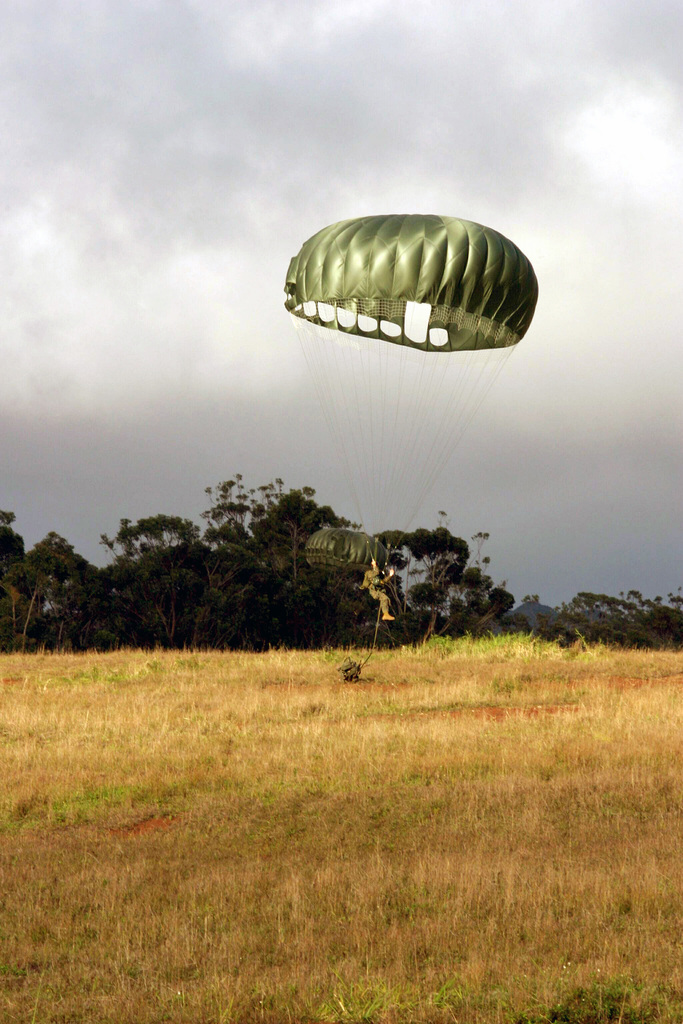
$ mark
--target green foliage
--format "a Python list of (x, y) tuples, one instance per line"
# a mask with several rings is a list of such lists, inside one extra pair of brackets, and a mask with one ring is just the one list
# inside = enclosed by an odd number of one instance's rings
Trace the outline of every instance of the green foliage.
[(92, 566), (59, 534), (51, 532), (20, 559), (15, 559), (0, 581), (6, 597), (0, 601), (0, 644), (4, 650), (30, 650), (42, 646), (57, 650), (82, 649), (89, 646), (101, 613), (100, 590), (101, 571)]
[[(481, 550), (489, 535), (482, 532), (474, 536), (475, 552), (472, 557), (468, 543), (452, 535), (443, 523), (434, 531), (420, 529), (404, 537), (402, 543), (408, 553), (404, 560), (407, 582), (406, 613), (410, 607), (410, 616), (404, 625), (413, 627), (410, 639), (426, 641), (433, 636), (460, 636), (467, 633), (481, 635), (491, 628), (492, 624), (501, 621), (503, 616), (514, 604), (514, 597), (505, 590), (505, 583), (497, 586), (485, 570), (491, 560), (481, 556)], [(407, 585), (412, 578), (416, 582)]]
[(128, 519), (122, 519), (115, 539), (102, 535), (102, 544), (115, 556), (110, 571), (112, 619), (136, 646), (157, 646), (170, 647), (183, 646), (191, 642), (195, 608), (203, 589), (200, 529), (189, 520), (174, 516), (159, 515), (142, 519), (133, 525)]
[(370, 1024), (383, 1018), (389, 1009), (404, 1013), (411, 1008), (411, 1004), (399, 990), (394, 990), (383, 981), (371, 982), (363, 984), (346, 984), (339, 978), (338, 983), (332, 995), (321, 1003), (316, 1015), (320, 1021), (338, 1022), (342, 1024)]
[(680, 587), (677, 593), (669, 593), (667, 605), (660, 596), (647, 600), (640, 592), (633, 590), (615, 597), (587, 592), (580, 592), (568, 603), (562, 605), (553, 617), (539, 616), (536, 631), (540, 636), (567, 644), (578, 642), (592, 644), (601, 643), (633, 648), (653, 648), (680, 647), (683, 643), (683, 598)]
[(12, 524), (15, 520), (15, 513), (0, 510), (0, 580), (11, 566), (22, 559), (24, 555), (24, 539), (12, 529)]
[[(436, 529), (419, 528), (407, 534), (392, 530), (378, 536), (390, 551), (391, 578), (386, 585), (396, 620), (377, 629), (377, 606), (351, 571), (309, 565), (303, 553), (308, 538), (321, 528), (354, 526), (327, 505), (318, 505), (312, 487), (285, 490), (282, 479), (248, 490), (240, 475), (205, 490), (211, 506), (202, 514), (203, 529), (189, 519), (163, 513), (138, 520), (121, 519), (116, 536), (102, 535), (101, 542), (112, 558), (104, 569), (91, 565), (54, 531), (25, 552), (23, 539), (14, 529), (15, 513), (0, 510), (0, 651), (115, 649), (122, 646), (264, 650), (274, 646), (318, 648), (367, 644), (390, 645), (428, 642), (450, 656), (456, 641), (487, 637), (489, 643), (507, 643), (498, 634), (514, 635), (517, 646), (529, 623), (508, 619), (515, 598), (489, 574), (490, 558), (481, 554), (489, 534), (477, 533), (469, 544), (449, 531), (444, 512)], [(608, 644), (642, 647), (674, 647), (683, 645), (683, 596), (679, 593), (648, 601), (637, 590), (616, 597), (582, 592), (552, 615), (538, 615), (533, 640), (567, 645)]]
[(511, 633), (489, 633), (476, 636), (469, 633), (459, 637), (439, 636), (431, 637), (424, 645), (444, 657), (479, 657), (483, 658), (493, 656), (506, 660), (513, 658), (527, 660), (551, 656), (561, 651), (556, 641), (547, 641), (531, 634)]
[(613, 1021), (619, 1024), (651, 1024), (661, 1018), (659, 1002), (655, 993), (644, 999), (639, 987), (629, 980), (617, 979), (607, 984), (594, 984), (588, 988), (579, 987), (563, 1000), (550, 1008), (537, 1008), (514, 1018), (514, 1024), (606, 1024)]

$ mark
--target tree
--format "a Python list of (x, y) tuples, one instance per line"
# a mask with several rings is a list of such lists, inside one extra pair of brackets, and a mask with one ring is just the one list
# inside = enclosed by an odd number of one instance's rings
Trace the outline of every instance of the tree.
[(314, 645), (320, 635), (321, 614), (329, 609), (329, 603), (334, 600), (334, 586), (330, 589), (331, 579), (338, 584), (344, 574), (337, 573), (332, 576), (312, 570), (303, 556), (306, 540), (321, 527), (348, 526), (347, 521), (337, 516), (330, 506), (320, 506), (315, 500), (315, 489), (307, 487), (285, 491), (279, 479), (275, 486), (269, 485), (259, 489), (260, 497), (253, 502), (251, 513), (251, 530), (255, 547), (270, 581), (272, 623), (279, 642), (309, 646)]
[(573, 643), (578, 639), (591, 643), (603, 643), (629, 647), (677, 647), (683, 645), (683, 599), (680, 594), (669, 593), (667, 605), (660, 596), (650, 599), (644, 598), (640, 591), (632, 590), (617, 597), (580, 591), (570, 602), (561, 605), (554, 620), (540, 623), (537, 631), (546, 638), (559, 640), (564, 643)]
[(268, 617), (267, 600), (263, 598), (265, 578), (249, 528), (254, 492), (247, 492), (242, 485), (242, 476), (238, 473), (235, 479), (222, 482), (214, 489), (206, 488), (205, 492), (213, 504), (201, 516), (207, 523), (202, 540), (203, 596), (196, 615), (193, 644), (220, 647), (263, 646), (262, 637)]
[(94, 599), (94, 586), (99, 572), (74, 551), (73, 546), (56, 532), (52, 531), (26, 553), (21, 561), (15, 561), (3, 579), (3, 585), (12, 602), (12, 622), (13, 646), (20, 646), (22, 650), (40, 643), (53, 649), (80, 648), (87, 645), (88, 628), (97, 605)]
[(446, 632), (451, 622), (451, 591), (462, 579), (469, 556), (469, 548), (465, 541), (452, 535), (444, 524), (433, 530), (419, 529), (405, 536), (402, 544), (408, 550), (411, 562), (407, 567), (407, 576), (418, 580), (408, 590), (408, 599), (412, 608), (418, 611), (421, 622), (422, 640), (426, 641), (432, 634)]
[(145, 647), (157, 645), (168, 647), (187, 645), (193, 641), (196, 608), (203, 591), (204, 548), (201, 543), (199, 529), (190, 519), (160, 514), (138, 520), (134, 525), (129, 519), (122, 519), (116, 536), (112, 539), (103, 533), (101, 543), (115, 556), (109, 572), (113, 593), (114, 629), (123, 641)]
[(504, 615), (514, 606), (514, 596), (506, 590), (506, 580), (496, 585), (487, 571), (491, 557), (482, 555), (483, 548), (490, 536), (488, 532), (478, 532), (471, 539), (475, 546), (475, 551), (464, 573), (456, 594), (452, 595), (452, 608), (458, 619), (458, 632), (479, 635), (502, 622)]
[(331, 575), (312, 570), (302, 554), (310, 534), (325, 526), (346, 525), (347, 521), (337, 516), (330, 506), (321, 506), (315, 500), (315, 490), (309, 487), (285, 491), (283, 481), (279, 479), (255, 489), (245, 489), (242, 476), (238, 475), (206, 491), (214, 504), (201, 515), (209, 523), (203, 537), (210, 551), (207, 567), (209, 586), (208, 597), (213, 609), (212, 624), (223, 623), (222, 637), (229, 643), (260, 647), (275, 643), (313, 645), (322, 635), (329, 637), (334, 631), (331, 624), (343, 592), (339, 573)]
[(12, 564), (22, 559), (24, 555), (24, 539), (12, 529), (12, 525), (16, 518), (13, 512), (0, 510), (0, 581)]
[(18, 629), (18, 609), (21, 595), (15, 584), (7, 575), (11, 567), (22, 560), (24, 556), (24, 539), (11, 528), (16, 518), (13, 512), (0, 510), (0, 650), (14, 650)]
[(514, 604), (514, 598), (505, 588), (505, 581), (497, 586), (485, 570), (491, 561), (488, 557), (482, 557), (482, 549), (489, 536), (486, 532), (473, 536), (474, 555), (463, 539), (454, 536), (446, 526), (444, 513), (440, 513), (441, 523), (435, 530), (420, 529), (404, 536), (400, 542), (408, 554), (395, 562), (405, 567), (406, 585), (405, 620), (406, 639), (420, 639), (424, 642), (432, 635), (461, 635), (467, 632), (478, 634), (500, 622), (503, 616)]
[(287, 572), (295, 582), (298, 574), (302, 550), (310, 535), (323, 527), (348, 525), (347, 521), (339, 518), (329, 506), (319, 506), (314, 499), (316, 491), (312, 488), (290, 489), (287, 493), (282, 490), (282, 481), (276, 481), (280, 486), (276, 489), (271, 485), (261, 488), (262, 500), (254, 502), (251, 509), (251, 529), (255, 542), (269, 562), (272, 569), (277, 572)]

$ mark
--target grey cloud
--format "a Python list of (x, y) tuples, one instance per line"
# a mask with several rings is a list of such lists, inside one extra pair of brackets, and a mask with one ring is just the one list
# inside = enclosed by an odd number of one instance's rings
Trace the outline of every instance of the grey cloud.
[[(330, 458), (282, 307), (282, 284), (288, 260), (305, 238), (330, 220), (388, 208), (434, 210), (489, 222), (517, 240), (535, 264), (542, 290), (536, 321), (507, 378), (482, 412), (424, 517), (446, 506), (458, 533), (490, 528), (495, 559), (515, 591), (544, 591), (553, 602), (582, 587), (666, 589), (669, 579), (679, 461), (681, 350), (678, 342), (680, 193), (644, 196), (596, 170), (572, 142), (577, 123), (615, 83), (664, 83), (681, 124), (680, 5), (674, 2), (522, 3), (293, 2), (285, 5), (268, 2), (29, 2), (0, 11), (4, 61), (0, 89), (5, 157), (0, 166), (0, 313), (2, 323), (0, 507), (13, 507), (30, 540), (56, 528), (95, 558), (99, 531), (113, 532), (120, 517), (167, 511), (197, 515), (204, 487), (241, 469), (256, 485), (279, 474), (290, 485), (310, 484), (342, 512), (346, 486)], [(301, 424), (288, 445), (281, 440), (294, 408)], [(639, 478), (656, 500), (643, 500)]]
[[(679, 435), (664, 424), (619, 438), (569, 427), (560, 435), (555, 424), (546, 430), (510, 428), (506, 412), (489, 398), (471, 438), (466, 436), (445, 467), (420, 516), (420, 525), (436, 525), (438, 509), (447, 511), (452, 532), (469, 539), (478, 530), (488, 531), (495, 578), (505, 578), (517, 597), (542, 590), (545, 599), (555, 604), (583, 588), (607, 592), (636, 588), (652, 595), (680, 586), (674, 554), (680, 537), (676, 512), (680, 479)], [(355, 512), (344, 475), (340, 472), (313, 396), (307, 389), (256, 401), (232, 393), (224, 402), (206, 401), (200, 415), (192, 397), (154, 404), (144, 416), (73, 418), (57, 423), (0, 420), (4, 442), (0, 478), (13, 484), (4, 487), (0, 506), (17, 512), (17, 526), (31, 544), (52, 528), (63, 534), (88, 558), (101, 563), (105, 557), (98, 545), (100, 532), (114, 533), (122, 516), (133, 519), (161, 512), (197, 519), (206, 505), (203, 489), (242, 471), (247, 485), (256, 487), (280, 475), (288, 486), (314, 486), (321, 501), (354, 519)]]

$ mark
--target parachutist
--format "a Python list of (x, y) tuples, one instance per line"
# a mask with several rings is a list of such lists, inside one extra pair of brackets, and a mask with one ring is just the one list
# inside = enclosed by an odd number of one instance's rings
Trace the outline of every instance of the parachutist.
[(387, 573), (383, 573), (378, 567), (374, 557), (371, 563), (371, 568), (366, 571), (364, 577), (363, 581), (360, 585), (360, 589), (368, 589), (371, 596), (375, 599), (379, 601), (383, 620), (388, 620), (393, 621), (395, 617), (390, 614), (390, 606), (389, 597), (385, 589), (388, 582), (394, 574), (394, 568), (390, 569)]

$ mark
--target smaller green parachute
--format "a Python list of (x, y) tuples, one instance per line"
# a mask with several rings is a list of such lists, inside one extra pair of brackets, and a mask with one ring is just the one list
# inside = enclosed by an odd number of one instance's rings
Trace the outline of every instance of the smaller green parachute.
[(364, 533), (340, 528), (325, 528), (317, 531), (308, 539), (305, 549), (305, 556), (311, 566), (322, 566), (363, 570), (370, 568), (373, 558), (379, 568), (383, 569), (388, 561), (388, 552), (384, 545), (374, 537)]

